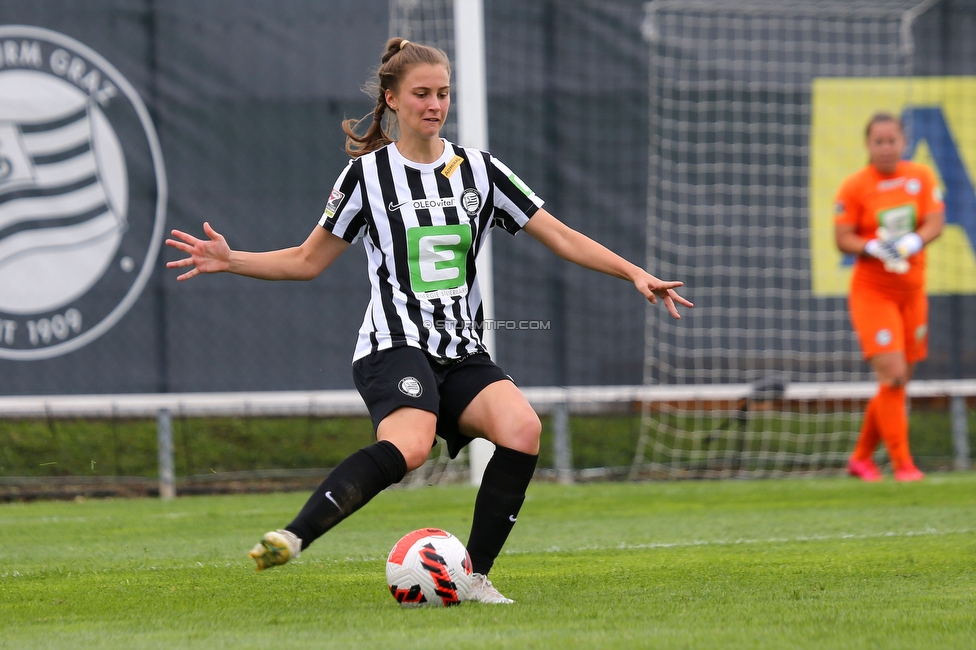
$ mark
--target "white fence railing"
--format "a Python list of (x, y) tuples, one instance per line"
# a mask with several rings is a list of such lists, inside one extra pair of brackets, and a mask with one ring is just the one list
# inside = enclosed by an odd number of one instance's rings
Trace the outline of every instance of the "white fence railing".
[[(0, 418), (155, 418), (158, 424), (160, 495), (165, 498), (175, 495), (173, 466), (172, 416), (187, 417), (321, 417), (366, 416), (367, 410), (358, 392), (353, 390), (303, 391), (215, 393), (16, 396), (0, 397)], [(621, 403), (712, 402), (736, 401), (756, 396), (757, 386), (750, 384), (721, 385), (548, 387), (529, 387), (521, 389), (538, 413), (554, 416), (554, 462), (557, 475), (566, 483), (572, 480), (569, 447), (568, 417), (569, 413), (584, 413)], [(958, 380), (920, 380), (909, 383), (908, 393), (911, 398), (949, 398), (955, 466), (960, 469), (969, 468), (968, 422), (965, 398), (976, 396), (976, 379)], [(868, 399), (877, 391), (875, 382), (788, 383), (775, 398), (790, 401), (851, 400)]]

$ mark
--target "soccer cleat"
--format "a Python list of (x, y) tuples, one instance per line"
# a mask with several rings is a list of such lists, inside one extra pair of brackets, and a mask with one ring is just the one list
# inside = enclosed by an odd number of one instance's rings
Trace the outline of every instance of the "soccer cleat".
[(905, 482), (922, 481), (925, 477), (925, 475), (913, 465), (908, 466), (894, 471), (894, 477), (896, 481)]
[(299, 558), (301, 550), (301, 540), (289, 531), (280, 529), (265, 534), (262, 539), (248, 554), (256, 563), (258, 572), (270, 567), (283, 565), (291, 559)]
[(472, 573), (471, 578), (471, 585), (465, 600), (485, 603), (490, 604), (512, 604), (514, 601), (502, 595), (492, 584), (484, 574), (476, 573)]
[(857, 460), (852, 457), (848, 461), (847, 471), (849, 475), (857, 477), (866, 482), (874, 482), (882, 480), (881, 472), (872, 460)]

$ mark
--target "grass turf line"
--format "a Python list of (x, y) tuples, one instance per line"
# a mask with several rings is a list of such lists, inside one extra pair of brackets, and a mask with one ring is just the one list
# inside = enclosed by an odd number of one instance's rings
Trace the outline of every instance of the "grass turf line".
[(474, 490), (465, 486), (388, 491), (315, 544), (295, 563), (257, 575), (244, 553), (264, 531), (284, 525), (302, 504), (305, 494), (181, 498), (167, 503), (146, 499), (0, 505), (0, 523), (9, 546), (0, 569), (0, 648), (69, 647), (253, 647), (418, 648), (438, 644), (469, 648), (721, 647), (867, 648), (976, 647), (972, 616), (976, 603), (976, 474), (935, 475), (918, 484), (864, 484), (853, 480), (831, 479), (531, 486), (520, 520), (491, 578), (516, 604), (507, 608), (467, 603), (449, 610), (401, 610), (386, 591), (383, 570), (387, 550), (405, 531), (435, 525), (467, 538)]

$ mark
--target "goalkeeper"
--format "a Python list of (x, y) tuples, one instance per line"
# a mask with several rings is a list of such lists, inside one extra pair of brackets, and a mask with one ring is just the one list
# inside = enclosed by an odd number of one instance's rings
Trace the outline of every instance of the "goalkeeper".
[(925, 477), (916, 467), (909, 450), (906, 387), (916, 363), (927, 357), (928, 331), (928, 303), (925, 291), (925, 246), (940, 235), (945, 221), (942, 197), (933, 172), (923, 165), (900, 159), (906, 143), (901, 122), (889, 113), (876, 113), (866, 127), (866, 146), (869, 157), (868, 165), (846, 178), (837, 195), (835, 207), (835, 231), (837, 247), (844, 253), (857, 255), (849, 295), (850, 316), (864, 354), (879, 382), (879, 391), (868, 403), (857, 444), (848, 463), (848, 473), (867, 481), (881, 480), (881, 474), (872, 457), (880, 439), (885, 442), (897, 481), (918, 481)]

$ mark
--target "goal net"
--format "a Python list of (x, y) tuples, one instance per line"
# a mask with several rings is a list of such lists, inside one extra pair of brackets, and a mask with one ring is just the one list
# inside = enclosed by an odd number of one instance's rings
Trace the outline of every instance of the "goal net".
[[(456, 60), (454, 46), (454, 0), (392, 0), (389, 4), (389, 36), (403, 38), (443, 50), (452, 62)], [(457, 113), (451, 110), (441, 132), (444, 137), (452, 141), (457, 141)]]
[(850, 264), (833, 249), (831, 197), (845, 176), (864, 164), (862, 125), (878, 109), (902, 115), (924, 94), (912, 77), (912, 20), (932, 2), (786, 2), (767, 0), (694, 2), (661, 0), (649, 3), (643, 31), (650, 48), (651, 157), (648, 202), (648, 259), (657, 276), (684, 280), (697, 305), (692, 315), (677, 322), (651, 314), (646, 323), (645, 384), (744, 384), (751, 388), (738, 398), (646, 404), (632, 473), (669, 476), (748, 476), (842, 468), (859, 430), (865, 395), (786, 400), (790, 383), (867, 381), (871, 378), (849, 323), (845, 295)]

